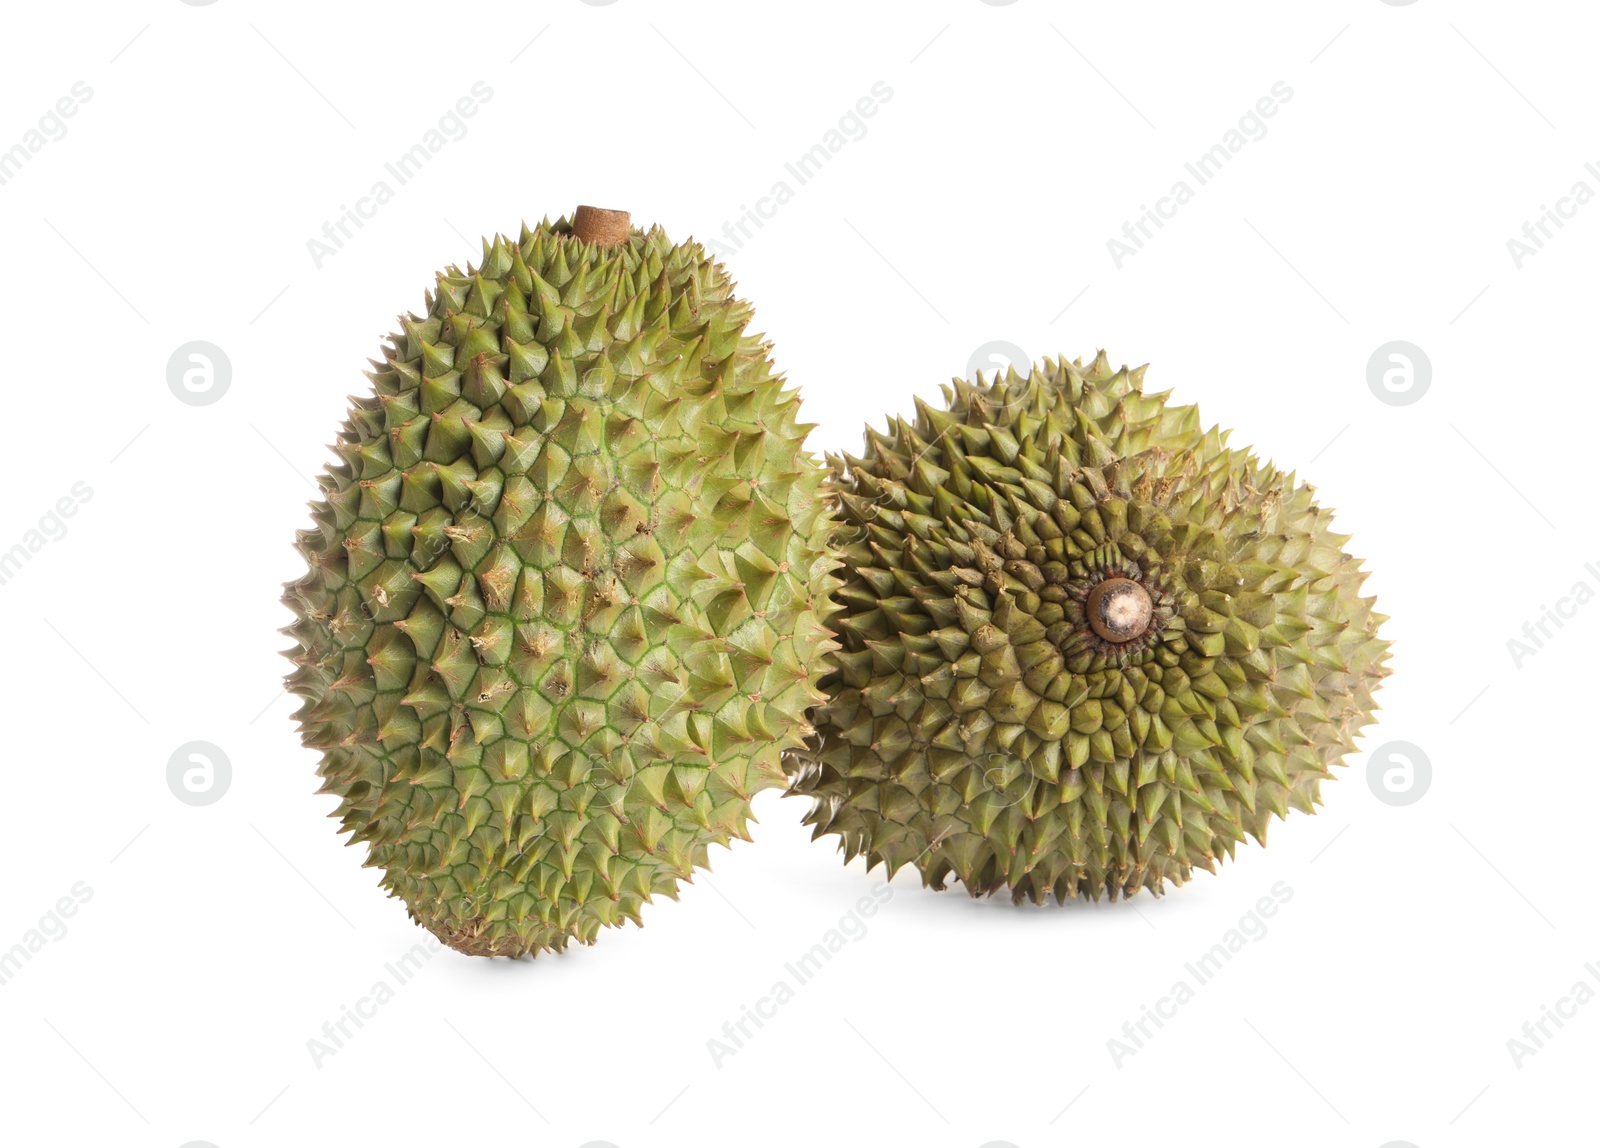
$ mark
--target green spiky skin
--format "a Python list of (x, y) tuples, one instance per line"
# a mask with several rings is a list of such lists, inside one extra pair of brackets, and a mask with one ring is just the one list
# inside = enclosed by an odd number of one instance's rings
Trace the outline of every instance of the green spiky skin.
[(676, 246), (657, 228), (605, 249), (575, 238), (565, 220), (485, 243), (480, 267), (441, 272), (422, 317), (405, 316), (372, 374), (373, 393), (355, 399), (298, 547), (310, 571), (286, 588), (297, 668), (289, 675), (304, 743), (322, 753), (319, 774), (340, 802), (334, 815), (419, 923), (463, 953), (517, 956), (594, 940), (600, 928), (638, 920), (641, 906), (707, 864), (708, 846), (746, 837), (752, 794), (784, 783), (780, 754), (801, 742), (831, 639), (823, 623), (835, 580), (821, 463), (804, 450), (797, 395), (774, 374), (766, 343), (746, 330), (751, 311), (698, 244)]
[[(1202, 431), (1197, 410), (1142, 391), (1143, 368), (1112, 370), (1102, 352), (1090, 366), (1048, 360), (1029, 375), (947, 387), (945, 410), (919, 402), (917, 418), (867, 435), (865, 458), (831, 458), (845, 562), (839, 612), (829, 622), (840, 643), (812, 743), (789, 759), (793, 792), (812, 795), (814, 835), (838, 834), (845, 854), (894, 870), (912, 864), (935, 889), (955, 876), (975, 897), (1009, 890), (1015, 902), (1122, 896), (1184, 883), (1196, 867), (1211, 871), (1247, 834), (1264, 842), (1270, 818), (1317, 805), (1320, 785), (1370, 720), (1389, 645), (1375, 636), (1383, 618), (1358, 591), (1364, 578), (1308, 486), (1226, 443), (1226, 433)], [(1145, 639), (1118, 645), (1099, 639), (1084, 617), (1087, 591), (1111, 575), (1139, 580), (1154, 600), (1154, 619)]]

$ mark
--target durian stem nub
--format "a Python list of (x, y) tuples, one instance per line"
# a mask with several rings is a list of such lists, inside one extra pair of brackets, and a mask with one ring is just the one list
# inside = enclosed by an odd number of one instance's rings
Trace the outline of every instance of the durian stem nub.
[(1086, 612), (1090, 626), (1097, 635), (1108, 642), (1121, 644), (1142, 636), (1149, 627), (1154, 611), (1152, 599), (1143, 586), (1129, 578), (1113, 577), (1098, 584), (1090, 591), (1086, 604)]
[(584, 242), (594, 243), (603, 247), (612, 247), (627, 241), (631, 232), (629, 212), (581, 205), (576, 210), (572, 223), (572, 234)]

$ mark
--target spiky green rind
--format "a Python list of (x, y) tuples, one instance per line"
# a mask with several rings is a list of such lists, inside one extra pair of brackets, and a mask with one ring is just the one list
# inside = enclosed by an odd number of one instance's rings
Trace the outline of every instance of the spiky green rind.
[(297, 668), (288, 676), (305, 744), (322, 752), (319, 774), (340, 803), (334, 815), (418, 922), (464, 953), (516, 956), (593, 940), (602, 927), (638, 920), (641, 905), (706, 865), (708, 846), (746, 837), (752, 794), (783, 783), (780, 753), (801, 743), (831, 640), (823, 622), (835, 586), (821, 463), (804, 450), (797, 395), (773, 371), (766, 342), (746, 331), (751, 311), (698, 244), (676, 246), (657, 228), (607, 250), (572, 237), (565, 221), (485, 242), (480, 266), (441, 272), (422, 316), (405, 316), (352, 410), (312, 505), (315, 527), (297, 537), (310, 572), (287, 588)]
[[(1247, 834), (1264, 842), (1270, 818), (1317, 805), (1320, 785), (1370, 720), (1389, 645), (1376, 636), (1382, 618), (1358, 592), (1364, 577), (1309, 487), (1201, 428), (1197, 410), (1142, 391), (1143, 369), (1112, 371), (1103, 352), (1090, 364), (1045, 361), (1030, 374), (946, 388), (944, 410), (918, 401), (915, 421), (895, 420), (885, 435), (868, 429), (865, 457), (830, 458), (845, 560), (839, 612), (828, 623), (840, 641), (810, 744), (788, 758), (794, 792), (812, 795), (815, 835), (838, 834), (845, 854), (894, 870), (912, 864), (935, 889), (953, 875), (975, 896), (1009, 889), (1014, 901), (1126, 895), (1186, 881), (1196, 867), (1211, 871)], [(1087, 624), (1083, 604), (1094, 584), (1114, 575), (1142, 582), (1156, 606), (1148, 638), (1118, 646), (1099, 639)]]

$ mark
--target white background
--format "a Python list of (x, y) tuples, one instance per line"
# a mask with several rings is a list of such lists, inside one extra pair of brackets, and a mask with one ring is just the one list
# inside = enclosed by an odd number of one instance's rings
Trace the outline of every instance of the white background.
[[(133, 1), (11, 7), (5, 18), (0, 150), (18, 142), (80, 80), (93, 96), (0, 190), (5, 428), (0, 550), (21, 543), (76, 482), (93, 495), (0, 589), (6, 669), (0, 951), (21, 942), (79, 881), (93, 896), (0, 989), (0, 1137), (12, 1143), (242, 1146), (292, 1144), (911, 1144), (1486, 1145), (1590, 1142), (1600, 1003), (1586, 1004), (1519, 1066), (1506, 1043), (1600, 962), (1593, 888), (1597, 605), (1587, 604), (1518, 668), (1506, 643), (1580, 581), (1600, 589), (1593, 491), (1595, 263), (1600, 206), (1587, 205), (1518, 269), (1506, 242), (1600, 163), (1594, 12), (1584, 5), (1463, 2), (1089, 6), (1059, 3), (368, 3)], [(320, 1066), (307, 1047), (423, 936), (339, 838), (281, 693), (279, 585), (300, 571), (289, 545), (366, 358), (443, 265), (477, 257), (477, 237), (589, 203), (622, 207), (680, 237), (714, 238), (881, 80), (893, 98), (727, 262), (805, 402), (817, 449), (856, 449), (863, 421), (910, 410), (993, 340), (1039, 355), (1108, 353), (1317, 487), (1368, 566), (1395, 650), (1380, 717), (1313, 819), (1296, 813), (1271, 842), (1158, 901), (1022, 910), (900, 880), (869, 926), (720, 1066), (706, 1043), (762, 997), (878, 880), (807, 837), (801, 801), (762, 795), (755, 843), (715, 852), (713, 872), (594, 947), (523, 963), (438, 955)], [(479, 80), (494, 93), (468, 127), (319, 269), (306, 245)], [(1281, 80), (1294, 94), (1249, 144), (1120, 269), (1106, 245)], [(1293, 896), (1225, 968), (1119, 1066), (1108, 1046), (1281, 881)], [(168, 356), (197, 338), (226, 351), (233, 382), (214, 405), (185, 405), (166, 386)], [(1367, 387), (1368, 356), (1396, 338), (1424, 349), (1434, 380), (1419, 402), (1391, 406)], [(226, 751), (232, 785), (214, 805), (190, 807), (167, 788), (168, 756), (194, 739)], [(1409, 807), (1384, 804), (1366, 781), (1373, 749), (1409, 741), (1432, 761), (1432, 787)]]

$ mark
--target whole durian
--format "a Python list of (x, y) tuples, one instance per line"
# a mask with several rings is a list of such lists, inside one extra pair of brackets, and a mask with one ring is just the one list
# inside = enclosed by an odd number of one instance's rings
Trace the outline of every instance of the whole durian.
[(1387, 653), (1371, 598), (1358, 595), (1364, 578), (1308, 486), (1226, 443), (1226, 432), (1202, 430), (1197, 410), (1142, 391), (1144, 368), (1112, 370), (1103, 352), (1089, 366), (1063, 361), (945, 389), (944, 409), (918, 401), (916, 419), (867, 433), (865, 457), (830, 458), (846, 567), (830, 626), (839, 640), (812, 742), (789, 757), (793, 792), (812, 795), (814, 835), (838, 834), (844, 854), (895, 870), (911, 864), (934, 889), (957, 877), (973, 896), (1009, 890), (1015, 902), (1161, 892), (1230, 855), (1246, 834), (1264, 842), (1270, 818), (1317, 805), (1320, 785), (1370, 720)]
[(421, 316), (405, 315), (371, 375), (372, 393), (355, 399), (298, 546), (310, 571), (286, 588), (297, 667), (289, 676), (305, 745), (321, 752), (322, 791), (340, 797), (334, 814), (416, 920), (453, 948), (475, 955), (521, 955), (593, 940), (601, 927), (638, 920), (641, 905), (707, 864), (708, 846), (745, 838), (752, 794), (784, 783), (780, 754), (800, 742), (831, 638), (822, 624), (835, 585), (821, 463), (804, 450), (797, 397), (774, 372), (765, 341), (746, 331), (752, 312), (700, 246), (629, 228), (626, 214), (580, 208), (575, 218), (484, 241), (480, 265), (441, 272)]

